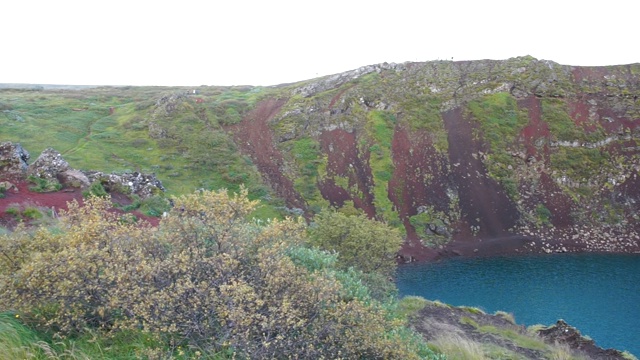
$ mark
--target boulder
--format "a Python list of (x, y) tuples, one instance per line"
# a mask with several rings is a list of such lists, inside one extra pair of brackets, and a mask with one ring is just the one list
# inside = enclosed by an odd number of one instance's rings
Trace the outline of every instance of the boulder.
[(27, 162), (30, 157), (29, 153), (18, 143), (6, 142), (0, 143), (0, 178), (22, 176), (26, 173), (28, 166)]
[(8, 191), (13, 191), (11, 192), (18, 193), (19, 191), (19, 189), (12, 183), (8, 181), (0, 181), (0, 193)]
[(89, 187), (91, 183), (88, 177), (82, 172), (78, 170), (73, 169), (69, 169), (58, 174), (58, 180), (64, 185), (69, 187), (80, 188), (85, 188)]
[(49, 180), (58, 180), (58, 174), (71, 169), (68, 163), (64, 160), (59, 152), (51, 148), (46, 148), (40, 155), (27, 169), (27, 175), (33, 176)]

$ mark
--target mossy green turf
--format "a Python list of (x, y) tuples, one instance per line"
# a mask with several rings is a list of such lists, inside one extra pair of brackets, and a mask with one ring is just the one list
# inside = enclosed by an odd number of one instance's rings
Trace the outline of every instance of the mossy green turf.
[(291, 147), (287, 153), (293, 156), (297, 171), (297, 176), (294, 177), (293, 182), (296, 190), (307, 202), (309, 209), (312, 213), (319, 213), (323, 208), (327, 208), (330, 204), (321, 195), (317, 185), (319, 178), (319, 169), (326, 169), (326, 159), (322, 154), (319, 142), (311, 137), (302, 137), (288, 142)]
[[(268, 190), (250, 159), (240, 154), (231, 137), (221, 124), (236, 124), (245, 113), (251, 109), (262, 94), (261, 88), (249, 87), (197, 87), (194, 95), (191, 88), (135, 87), (116, 88), (105, 87), (79, 90), (0, 90), (0, 103), (7, 110), (0, 113), (1, 136), (3, 141), (19, 142), (32, 156), (31, 162), (46, 148), (51, 147), (60, 152), (73, 168), (111, 172), (129, 172), (138, 171), (157, 174), (167, 189), (167, 193), (173, 195), (188, 193), (200, 188), (212, 189), (225, 188), (234, 191), (243, 183), (250, 189), (252, 198), (267, 196)], [(177, 93), (190, 94), (171, 116), (152, 118), (152, 112), (159, 98)], [(156, 139), (149, 136), (149, 123), (154, 120), (166, 129), (171, 137)], [(277, 212), (260, 210), (265, 216), (280, 216)]]
[(366, 129), (370, 139), (368, 143), (372, 144), (369, 148), (370, 153), (369, 162), (374, 180), (373, 192), (374, 198), (373, 202), (376, 208), (376, 212), (384, 217), (391, 226), (401, 228), (401, 224), (397, 213), (392, 203), (389, 198), (389, 182), (394, 171), (391, 148), (396, 120), (395, 116), (389, 112), (379, 111), (370, 111)]

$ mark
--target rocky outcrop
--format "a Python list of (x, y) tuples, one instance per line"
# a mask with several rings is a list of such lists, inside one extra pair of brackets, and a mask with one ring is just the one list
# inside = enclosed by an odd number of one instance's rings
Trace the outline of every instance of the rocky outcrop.
[(604, 349), (597, 346), (593, 340), (582, 336), (579, 331), (562, 320), (558, 320), (556, 324), (547, 328), (539, 330), (538, 333), (546, 342), (553, 344), (566, 344), (572, 349), (579, 351), (588, 355), (592, 359), (612, 360), (619, 359), (621, 360), (626, 359), (621, 351), (613, 349)]
[(27, 162), (30, 157), (29, 153), (18, 143), (4, 142), (0, 144), (0, 177), (18, 177), (22, 176), (26, 173), (28, 166)]
[[(425, 307), (413, 314), (409, 314), (408, 325), (422, 335), (427, 341), (435, 343), (445, 342), (449, 339), (461, 339), (471, 349), (476, 348), (479, 356), (482, 352), (483, 346), (477, 346), (490, 344), (492, 348), (500, 349), (505, 358), (532, 359), (540, 359), (559, 358), (558, 355), (563, 354), (566, 358), (608, 360), (626, 359), (620, 351), (611, 349), (603, 349), (597, 346), (593, 340), (583, 337), (577, 329), (560, 320), (555, 325), (538, 330), (534, 330), (537, 326), (529, 330), (522, 325), (517, 324), (511, 315), (504, 312), (498, 312), (494, 314), (487, 314), (476, 308), (451, 306), (437, 301), (433, 302), (425, 300)], [(542, 339), (545, 343), (535, 347), (523, 347), (520, 342), (514, 340), (528, 338), (533, 343), (538, 343)]]
[(57, 175), (70, 169), (68, 162), (64, 160), (59, 152), (51, 148), (46, 148), (40, 155), (28, 168), (27, 175), (33, 176), (48, 180), (59, 180)]
[(93, 171), (85, 173), (90, 182), (100, 182), (108, 192), (118, 192), (126, 194), (134, 194), (143, 199), (150, 197), (166, 190), (165, 189), (160, 181), (152, 174), (146, 174), (137, 172), (118, 174), (114, 173), (108, 174)]
[[(8, 179), (13, 178), (22, 179), (29, 176), (45, 180), (50, 183), (72, 188), (87, 188), (94, 182), (99, 182), (108, 192), (119, 192), (125, 194), (134, 194), (144, 199), (165, 191), (164, 187), (154, 174), (147, 174), (138, 172), (119, 174), (114, 173), (108, 174), (96, 171), (83, 171), (72, 168), (59, 152), (51, 148), (46, 148), (33, 163), (28, 166), (29, 153), (18, 144), (6, 142), (0, 145), (0, 179)], [(8, 184), (5, 189), (9, 190)]]
[(60, 182), (66, 186), (77, 188), (86, 188), (90, 186), (91, 182), (89, 179), (82, 171), (73, 169), (69, 169), (58, 173), (57, 177)]
[(321, 78), (306, 85), (296, 88), (293, 92), (294, 95), (299, 94), (305, 97), (309, 97), (318, 93), (332, 89), (334, 89), (346, 83), (357, 79), (363, 76), (374, 72), (379, 73), (384, 70), (394, 70), (401, 71), (405, 69), (406, 64), (386, 63), (364, 66), (357, 69)]

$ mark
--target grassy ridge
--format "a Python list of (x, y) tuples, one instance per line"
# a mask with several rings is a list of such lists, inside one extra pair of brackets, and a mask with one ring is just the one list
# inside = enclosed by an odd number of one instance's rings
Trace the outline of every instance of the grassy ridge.
[[(72, 167), (80, 169), (123, 172), (138, 171), (156, 173), (166, 186), (170, 194), (184, 194), (199, 188), (215, 189), (223, 187), (237, 190), (242, 182), (248, 185), (254, 197), (264, 196), (267, 192), (251, 160), (242, 156), (223, 126), (238, 122), (247, 111), (251, 109), (261, 94), (260, 88), (200, 88), (196, 94), (185, 88), (129, 88), (100, 88), (70, 91), (64, 90), (30, 91), (29, 90), (0, 90), (0, 122), (2, 141), (20, 142), (32, 155), (31, 162), (44, 148), (51, 147), (60, 152)], [(158, 103), (161, 98), (177, 93), (185, 95), (169, 115)], [(161, 128), (162, 136), (152, 136), (153, 124)]]

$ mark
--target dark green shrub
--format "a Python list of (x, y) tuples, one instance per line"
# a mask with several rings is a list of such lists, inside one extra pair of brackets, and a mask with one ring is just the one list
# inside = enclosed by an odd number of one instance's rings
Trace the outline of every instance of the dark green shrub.
[(16, 217), (19, 217), (21, 214), (20, 208), (12, 206), (7, 208), (6, 208), (5, 212), (8, 216), (9, 215)]
[(94, 181), (89, 187), (89, 188), (82, 193), (84, 198), (91, 196), (102, 197), (106, 197), (108, 194), (106, 190), (100, 181)]
[(138, 195), (132, 194), (134, 195), (130, 195), (130, 197), (132, 201), (130, 204), (124, 205), (116, 205), (117, 207), (126, 212), (133, 211), (139, 209), (142, 203)]
[(142, 213), (148, 216), (160, 217), (163, 213), (169, 211), (171, 207), (169, 201), (165, 198), (161, 196), (152, 196), (148, 198), (141, 201), (139, 208)]
[(57, 180), (53, 179), (46, 179), (38, 177), (31, 175), (33, 176), (29, 176), (27, 180), (35, 186), (28, 187), (30, 191), (39, 192), (54, 192), (59, 190), (63, 187)]
[(22, 211), (22, 215), (27, 218), (33, 220), (42, 218), (43, 216), (42, 212), (38, 209), (34, 207), (27, 207)]
[(542, 204), (538, 204), (535, 211), (538, 222), (542, 225), (550, 225), (551, 221), (552, 215), (549, 209)]

